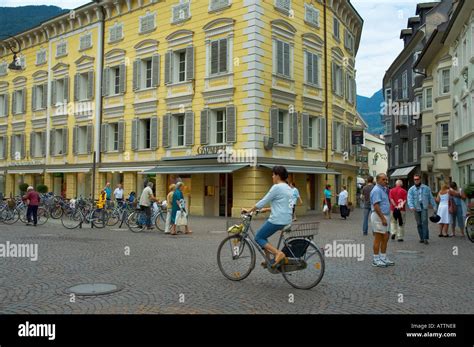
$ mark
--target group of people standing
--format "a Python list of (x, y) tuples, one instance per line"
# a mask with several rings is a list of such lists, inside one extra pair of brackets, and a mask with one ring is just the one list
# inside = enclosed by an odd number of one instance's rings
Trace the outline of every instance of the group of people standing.
[[(350, 213), (351, 204), (348, 199), (349, 195), (346, 187), (344, 184), (340, 193), (336, 195), (338, 203), (340, 214), (342, 219), (346, 220)], [(332, 211), (332, 205), (331, 201), (332, 197), (331, 185), (327, 184), (324, 189), (323, 212), (326, 219), (332, 219), (331, 213)]]
[[(455, 182), (443, 185), (436, 198), (434, 198), (430, 188), (421, 182), (421, 175), (414, 175), (414, 184), (407, 192), (403, 187), (403, 180), (397, 180), (394, 188), (389, 189), (387, 174), (378, 174), (375, 186), (373, 177), (368, 177), (367, 184), (362, 190), (362, 196), (364, 203), (363, 234), (368, 235), (368, 220), (370, 216), (374, 238), (374, 255), (373, 266), (384, 267), (395, 264), (386, 257), (387, 244), (391, 233), (393, 239), (397, 238), (399, 242), (403, 241), (405, 233), (405, 220), (407, 207), (413, 212), (416, 220), (420, 243), (429, 244), (429, 234), (428, 220), (439, 223), (439, 237), (448, 237), (455, 236), (456, 226), (456, 220), (462, 236), (464, 236), (464, 222), (465, 208), (464, 203), (465, 195), (457, 186)], [(430, 206), (436, 210), (436, 214), (429, 218), (428, 211)], [(450, 223), (452, 227), (452, 235), (447, 234)]]

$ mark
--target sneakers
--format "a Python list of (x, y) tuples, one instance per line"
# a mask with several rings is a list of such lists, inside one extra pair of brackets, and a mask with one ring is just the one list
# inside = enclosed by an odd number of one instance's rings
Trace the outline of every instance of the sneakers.
[(428, 240), (425, 239), (424, 242), (425, 244), (429, 244)]
[(392, 234), (391, 239), (394, 240), (395, 240), (396, 234)]
[(395, 265), (395, 263), (387, 258), (387, 257), (379, 259), (387, 266), (391, 266)]
[(377, 267), (387, 267), (386, 263), (384, 262), (380, 259), (375, 260), (375, 258), (372, 263), (372, 266)]

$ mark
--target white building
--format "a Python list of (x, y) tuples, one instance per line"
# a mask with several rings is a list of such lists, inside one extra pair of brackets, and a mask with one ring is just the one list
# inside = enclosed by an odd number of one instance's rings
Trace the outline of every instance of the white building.
[(368, 154), (368, 158), (369, 172), (373, 177), (380, 173), (386, 173), (388, 169), (388, 157), (387, 152), (385, 146), (385, 141), (380, 138), (368, 133), (365, 133), (365, 146), (370, 150)]

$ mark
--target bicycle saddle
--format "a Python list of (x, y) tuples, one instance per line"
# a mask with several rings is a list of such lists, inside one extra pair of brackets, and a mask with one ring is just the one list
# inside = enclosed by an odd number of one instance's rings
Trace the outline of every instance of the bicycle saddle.
[(289, 224), (285, 226), (282, 230), (283, 232), (287, 232), (291, 231), (291, 226), (293, 225)]

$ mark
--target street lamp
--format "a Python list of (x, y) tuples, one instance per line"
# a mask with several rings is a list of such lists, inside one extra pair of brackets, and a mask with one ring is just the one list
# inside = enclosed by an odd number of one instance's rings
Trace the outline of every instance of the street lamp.
[(387, 155), (385, 154), (379, 153), (381, 152), (376, 152), (374, 155), (374, 159), (376, 163), (379, 160), (377, 159), (387, 160)]
[(13, 54), (13, 58), (12, 62), (8, 65), (8, 69), (16, 71), (20, 71), (23, 70), (21, 64), (20, 60), (17, 56), (17, 54), (21, 52), (21, 44), (17, 38), (13, 36), (9, 36), (3, 35), (1, 36), (12, 38), (16, 41), (18, 47), (18, 51), (15, 51), (10, 43), (6, 41), (5, 42), (8, 46), (8, 47)]

